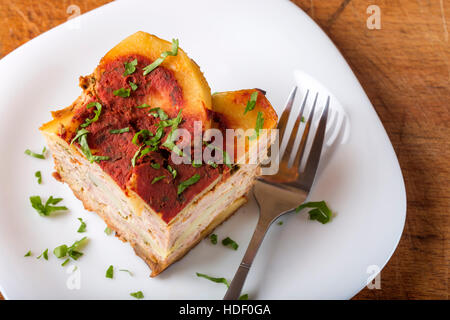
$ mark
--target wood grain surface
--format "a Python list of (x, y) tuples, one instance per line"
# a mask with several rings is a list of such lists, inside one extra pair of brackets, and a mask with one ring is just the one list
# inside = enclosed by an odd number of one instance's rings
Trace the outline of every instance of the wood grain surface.
[[(364, 289), (353, 299), (449, 299), (449, 242), (450, 140), (450, 51), (449, 40), (450, 18), (450, 0), (293, 0), (297, 5), (319, 24), (342, 52), (364, 88), (382, 121), (393, 144), (403, 172), (407, 191), (408, 207), (406, 225), (399, 245), (393, 256), (381, 274), (381, 289)], [(26, 0), (0, 0), (0, 58), (14, 49), (43, 32), (65, 21), (76, 12), (70, 10), (70, 5), (78, 5), (82, 14), (109, 1), (103, 0), (50, 0), (46, 1)], [(381, 10), (381, 29), (369, 30), (365, 22), (369, 16), (367, 9), (369, 5), (378, 5)]]

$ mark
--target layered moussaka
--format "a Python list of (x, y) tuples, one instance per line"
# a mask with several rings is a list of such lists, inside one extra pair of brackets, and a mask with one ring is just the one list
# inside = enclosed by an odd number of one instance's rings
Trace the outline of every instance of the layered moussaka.
[[(53, 155), (57, 178), (68, 184), (87, 209), (97, 213), (118, 236), (132, 245), (137, 255), (144, 259), (152, 271), (151, 276), (155, 276), (181, 257), (246, 202), (246, 195), (259, 171), (263, 157), (258, 156), (256, 162), (249, 161), (256, 153), (264, 156), (273, 136), (269, 131), (276, 126), (277, 116), (262, 90), (254, 89), (216, 93), (212, 95), (210, 88), (198, 66), (178, 45), (178, 40), (166, 41), (144, 32), (137, 32), (121, 42), (104, 56), (93, 73), (80, 79), (82, 94), (68, 107), (52, 113), (53, 119), (40, 128)], [(239, 132), (230, 140), (225, 138), (229, 132)], [(247, 130), (254, 130), (254, 135), (241, 136)], [(220, 143), (217, 133), (222, 133), (224, 140)], [(258, 134), (264, 128), (269, 134)], [(239, 152), (239, 147), (243, 147), (244, 152)]]

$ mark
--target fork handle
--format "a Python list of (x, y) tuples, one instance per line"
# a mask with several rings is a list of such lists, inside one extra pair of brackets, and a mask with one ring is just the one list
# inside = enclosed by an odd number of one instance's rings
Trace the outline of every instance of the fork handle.
[(255, 230), (245, 254), (237, 271), (223, 299), (226, 300), (237, 300), (240, 296), (240, 294), (250, 268), (262, 241), (272, 221), (268, 221), (260, 216)]

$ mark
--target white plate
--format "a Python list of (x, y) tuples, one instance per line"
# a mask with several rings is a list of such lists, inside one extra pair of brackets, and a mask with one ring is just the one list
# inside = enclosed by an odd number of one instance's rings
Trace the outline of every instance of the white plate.
[[(59, 184), (51, 177), (52, 161), (35, 159), (24, 155), (25, 148), (40, 151), (45, 142), (36, 129), (50, 118), (49, 111), (68, 105), (82, 92), (77, 86), (78, 76), (91, 73), (101, 57), (119, 41), (138, 30), (147, 31), (166, 39), (179, 38), (181, 47), (200, 65), (213, 91), (220, 91), (255, 87), (267, 90), (267, 95), (279, 114), (293, 85), (297, 81), (302, 88), (323, 86), (333, 94), (332, 107), (346, 121), (340, 134), (321, 165), (317, 182), (310, 196), (311, 200), (326, 200), (337, 215), (331, 223), (324, 225), (307, 219), (306, 214), (285, 216), (283, 226), (273, 225), (258, 254), (244, 288), (252, 299), (349, 299), (363, 288), (373, 271), (384, 266), (396, 247), (403, 229), (406, 211), (406, 199), (403, 180), (397, 159), (383, 127), (366, 95), (348, 65), (330, 40), (306, 14), (287, 1), (172, 1), (117, 1), (81, 16), (35, 38), (0, 61), (0, 112), (0, 148), (2, 152), (0, 174), (0, 284), (3, 295), (10, 299), (58, 299), (131, 298), (128, 293), (140, 290), (150, 299), (221, 299), (226, 287), (195, 276), (196, 272), (231, 279), (251, 237), (258, 213), (253, 199), (216, 231), (220, 238), (230, 236), (240, 244), (239, 250), (235, 251), (203, 241), (186, 256), (155, 279), (148, 278), (149, 270), (128, 245), (103, 232), (105, 225), (97, 215), (85, 211), (66, 185)], [(50, 254), (49, 261), (34, 258), (46, 248), (51, 250), (62, 243), (69, 244), (84, 235), (77, 232), (79, 216), (87, 222), (87, 236), (91, 239), (82, 258), (70, 266), (60, 267), (61, 261)], [(49, 218), (40, 217), (31, 207), (28, 199), (30, 195), (62, 196), (71, 213)], [(135, 276), (116, 271), (114, 280), (104, 278), (108, 265), (131, 270)], [(44, 183), (38, 186), (33, 174), (37, 170), (42, 170)], [(69, 285), (76, 277), (80, 277), (80, 289), (71, 289)], [(35, 257), (22, 257), (30, 248)], [(79, 269), (72, 274), (68, 273), (75, 264)]]

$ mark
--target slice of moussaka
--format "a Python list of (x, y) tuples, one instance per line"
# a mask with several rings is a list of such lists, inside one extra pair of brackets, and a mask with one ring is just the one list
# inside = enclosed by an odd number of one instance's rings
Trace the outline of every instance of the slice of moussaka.
[(169, 42), (144, 32), (137, 32), (119, 43), (103, 57), (93, 74), (79, 78), (83, 93), (68, 107), (52, 113), (53, 119), (40, 128), (53, 155), (56, 170), (55, 177), (68, 184), (87, 210), (96, 212), (121, 239), (130, 243), (136, 252), (151, 268), (151, 276), (155, 276), (181, 257), (246, 202), (246, 196), (255, 178), (261, 172), (260, 165), (274, 136), (277, 116), (262, 90), (254, 89), (216, 93), (211, 95), (210, 88), (198, 66), (178, 45), (178, 39)]

